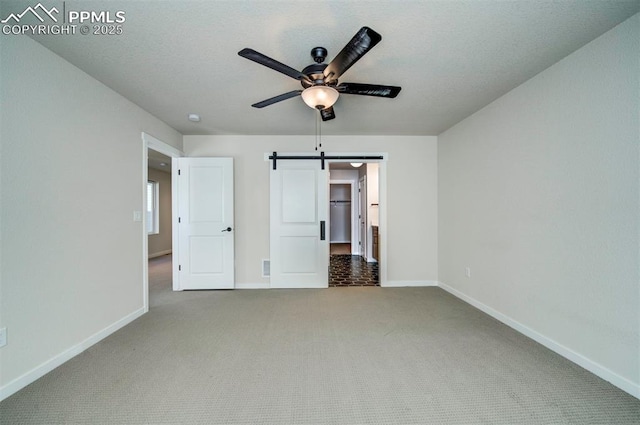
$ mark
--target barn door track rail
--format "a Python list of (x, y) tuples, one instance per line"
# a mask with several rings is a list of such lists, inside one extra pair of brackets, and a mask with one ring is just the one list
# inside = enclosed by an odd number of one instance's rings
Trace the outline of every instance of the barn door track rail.
[(383, 156), (352, 155), (326, 155), (321, 151), (319, 156), (315, 155), (279, 155), (274, 151), (272, 155), (269, 156), (269, 160), (273, 160), (273, 170), (277, 170), (277, 160), (321, 160), (321, 169), (325, 170), (325, 161), (328, 160), (384, 160)]

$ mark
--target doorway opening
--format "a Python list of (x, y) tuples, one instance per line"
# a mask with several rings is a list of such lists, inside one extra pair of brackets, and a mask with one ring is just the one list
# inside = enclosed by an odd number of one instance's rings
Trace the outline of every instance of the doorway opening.
[[(172, 172), (174, 159), (183, 156), (183, 152), (143, 132), (142, 137), (142, 185), (143, 189), (142, 210), (140, 214), (142, 221), (142, 233), (143, 289), (143, 306), (146, 313), (149, 309), (150, 292), (161, 288), (166, 284), (171, 285), (175, 277), (175, 271), (172, 267), (171, 259), (175, 242), (175, 228), (172, 226), (176, 212), (175, 200), (172, 196), (176, 183), (175, 176)], [(158, 232), (154, 231), (150, 233), (149, 218), (147, 212), (154, 209), (149, 207), (149, 202), (147, 190), (149, 181), (157, 182), (158, 196), (157, 202), (158, 220)], [(168, 265), (171, 271), (171, 279), (166, 279), (167, 274), (165, 270)], [(150, 284), (150, 273), (153, 273), (153, 288)], [(156, 276), (157, 270), (161, 270), (162, 277)], [(150, 267), (150, 263), (152, 259), (156, 259), (155, 263)], [(154, 267), (162, 262), (161, 267)]]
[(172, 169), (170, 157), (152, 149), (148, 149), (147, 189), (145, 210), (148, 247), (149, 306), (152, 308), (160, 292), (171, 290), (172, 284), (171, 274), (172, 266), (172, 222)]
[(329, 164), (330, 178), (329, 217), (330, 240), (329, 287), (366, 286), (380, 286), (379, 259), (378, 251), (379, 203), (379, 166), (377, 162), (371, 163), (352, 164), (348, 162), (333, 162)]
[[(265, 154), (265, 161), (270, 161), (270, 288), (325, 288), (330, 286), (330, 233), (331, 229), (329, 192), (331, 183), (343, 183), (351, 185), (351, 222), (350, 257), (356, 256), (365, 266), (378, 267), (376, 285), (385, 286), (387, 281), (386, 260), (386, 153), (369, 154), (355, 153), (320, 153), (316, 155), (274, 152)], [(360, 199), (356, 194), (361, 177), (375, 182), (375, 186), (367, 184), (367, 189), (359, 188), (366, 198), (363, 209), (367, 215), (363, 225), (365, 230), (360, 231), (360, 222), (353, 223), (354, 217), (365, 218), (357, 212)], [(378, 234), (376, 248), (380, 255), (373, 256), (373, 237)], [(351, 277), (349, 281), (350, 286), (361, 285), (366, 282), (359, 282)], [(356, 166), (350, 163), (356, 161), (363, 163)], [(380, 230), (374, 234), (373, 227)], [(370, 221), (377, 218), (378, 222), (374, 223)], [(366, 193), (371, 187), (371, 194)]]

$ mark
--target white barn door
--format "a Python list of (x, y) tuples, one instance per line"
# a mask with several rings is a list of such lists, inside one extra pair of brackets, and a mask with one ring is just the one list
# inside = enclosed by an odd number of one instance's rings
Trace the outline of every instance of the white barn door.
[(328, 169), (322, 170), (320, 160), (279, 160), (276, 169), (270, 171), (270, 253), (271, 266), (270, 287), (275, 288), (328, 288), (329, 230), (327, 226), (328, 204)]
[(180, 290), (199, 289), (229, 289), (234, 287), (234, 233), (233, 158), (178, 158), (178, 165), (178, 234), (178, 273)]

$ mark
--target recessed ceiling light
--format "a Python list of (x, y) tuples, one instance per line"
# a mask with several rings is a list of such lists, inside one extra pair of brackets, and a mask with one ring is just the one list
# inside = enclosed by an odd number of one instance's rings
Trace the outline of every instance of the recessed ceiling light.
[(188, 119), (193, 122), (199, 122), (201, 118), (199, 118), (201, 117), (197, 114), (192, 113), (188, 115)]

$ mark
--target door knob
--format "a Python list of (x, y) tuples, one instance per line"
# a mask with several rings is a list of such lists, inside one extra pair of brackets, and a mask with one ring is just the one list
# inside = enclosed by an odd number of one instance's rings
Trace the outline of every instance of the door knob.
[(232, 230), (232, 228), (231, 227), (227, 227), (227, 228), (222, 230), (222, 232), (231, 232)]

